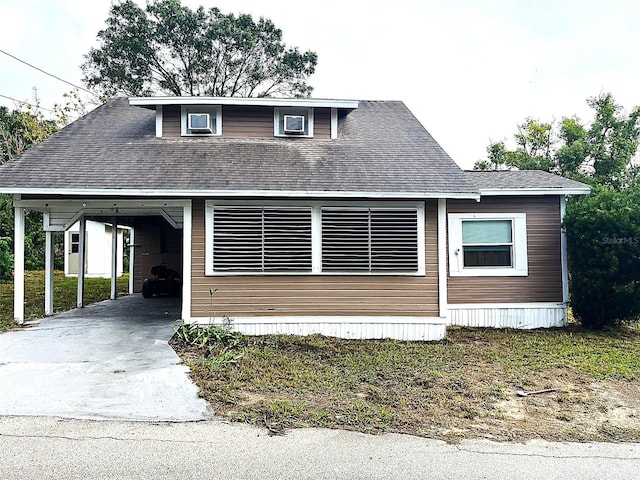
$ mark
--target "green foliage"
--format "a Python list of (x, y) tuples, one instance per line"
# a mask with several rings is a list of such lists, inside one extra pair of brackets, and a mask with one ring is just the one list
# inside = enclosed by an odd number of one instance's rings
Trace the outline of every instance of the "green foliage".
[(619, 191), (596, 186), (593, 193), (585, 198), (574, 199), (568, 206), (564, 223), (567, 234), (567, 244), (569, 256), (569, 265), (572, 276), (572, 289), (571, 302), (574, 314), (585, 327), (599, 329), (626, 320), (637, 319), (640, 314), (640, 180), (636, 180), (629, 188)]
[[(44, 268), (45, 246), (45, 233), (42, 227), (42, 212), (29, 211), (25, 212), (25, 270), (40, 270)], [(0, 238), (4, 239), (4, 243), (0, 243), (0, 258), (10, 259), (9, 268), (0, 270), (0, 281), (10, 279), (13, 271), (14, 227), (14, 213), (12, 196), (5, 194), (0, 194)], [(64, 261), (62, 253), (63, 245), (63, 238), (61, 234), (54, 234), (54, 246), (56, 254), (54, 258), (54, 268), (61, 269)]]
[[(32, 104), (26, 104), (19, 110), (10, 111), (5, 107), (0, 107), (0, 164), (7, 162), (48, 137), (70, 122), (73, 117), (83, 115), (86, 110), (85, 104), (76, 91), (63, 94), (63, 103), (54, 105), (55, 120), (46, 119), (39, 107), (39, 101), (36, 95)], [(0, 193), (0, 237), (5, 240), (0, 246), (0, 281), (12, 278), (13, 264), (14, 214), (12, 196)], [(38, 270), (44, 268), (45, 233), (42, 228), (42, 212), (27, 211), (25, 215), (25, 269), (30, 270)], [(63, 268), (63, 255), (55, 255), (54, 262), (55, 268)], [(54, 237), (56, 251), (62, 253), (62, 236)]]
[(483, 170), (514, 169), (525, 170), (541, 170), (573, 178), (596, 185), (608, 185), (615, 188), (627, 184), (630, 179), (637, 175), (637, 169), (633, 168), (632, 160), (637, 151), (640, 134), (640, 107), (636, 107), (628, 115), (614, 100), (610, 93), (587, 99), (588, 105), (594, 110), (594, 117), (589, 127), (582, 124), (577, 117), (566, 117), (559, 123), (543, 123), (528, 117), (518, 128), (518, 132), (514, 136), (516, 146), (515, 150), (508, 150), (504, 142), (491, 143), (487, 149), (487, 159), (478, 161), (473, 168)]
[[(44, 317), (44, 289), (45, 283), (43, 271), (27, 271), (25, 275), (25, 318), (29, 320)], [(77, 277), (65, 277), (63, 271), (54, 271), (54, 312), (70, 310), (77, 307)], [(0, 332), (15, 327), (13, 316), (13, 300), (14, 286), (13, 282), (0, 285)], [(110, 298), (110, 279), (100, 278), (85, 278), (85, 305)], [(129, 276), (125, 274), (117, 279), (117, 291), (119, 296), (128, 295)]]
[(13, 256), (10, 249), (9, 242), (7, 238), (0, 237), (0, 283), (8, 281), (12, 279), (13, 261)]
[[(636, 405), (637, 389), (631, 388), (640, 377), (640, 329), (625, 327), (604, 332), (587, 331), (571, 326), (563, 329), (514, 330), (449, 328), (446, 342), (404, 342), (384, 340), (346, 340), (319, 336), (301, 337), (283, 335), (247, 337), (242, 361), (230, 369), (207, 363), (202, 350), (182, 348), (177, 351), (190, 367), (192, 377), (220, 417), (266, 426), (272, 434), (291, 427), (321, 427), (353, 429), (364, 432), (399, 432), (448, 439), (461, 435), (472, 436), (490, 434), (490, 438), (512, 441), (516, 439), (539, 438), (588, 441), (602, 438), (583, 424), (577, 430), (574, 424), (559, 425), (555, 418), (580, 415), (593, 418), (596, 427), (603, 422), (603, 408), (610, 408), (610, 397), (615, 396), (618, 404)], [(517, 400), (515, 390), (534, 390), (553, 387), (560, 388), (559, 394)], [(636, 429), (615, 438), (637, 439), (640, 432)], [(522, 409), (520, 419), (510, 414), (519, 404)]]
[(121, 92), (130, 95), (168, 94), (172, 95), (255, 96), (309, 96), (312, 89), (306, 82), (315, 69), (318, 54), (311, 51), (302, 53), (296, 48), (287, 47), (282, 41), (282, 33), (270, 20), (262, 18), (255, 22), (250, 15), (222, 14), (218, 8), (205, 9), (201, 6), (195, 10), (182, 5), (180, 0), (150, 0), (143, 10), (132, 0), (124, 0), (111, 6), (106, 28), (98, 33), (99, 47), (90, 49), (83, 64), (84, 80), (87, 85), (98, 89), (108, 97)]
[(504, 142), (491, 143), (487, 148), (487, 160), (478, 161), (474, 168), (481, 170), (489, 170), (510, 169), (554, 171), (553, 151), (552, 151), (555, 140), (552, 123), (542, 123), (528, 117), (524, 123), (518, 126), (518, 132), (514, 135), (516, 150), (508, 150)]
[(242, 357), (244, 353), (242, 348), (246, 341), (245, 337), (239, 332), (233, 331), (229, 324), (219, 325), (208, 325), (204, 326), (189, 324), (183, 324), (175, 328), (175, 336), (187, 345), (195, 347), (206, 351), (205, 357), (207, 362), (223, 366), (237, 363)]
[(53, 120), (48, 120), (44, 118), (37, 104), (35, 106), (27, 105), (21, 110), (17, 110), (9, 111), (6, 107), (0, 106), (0, 165), (18, 155), (27, 149), (46, 138), (58, 130), (58, 124)]

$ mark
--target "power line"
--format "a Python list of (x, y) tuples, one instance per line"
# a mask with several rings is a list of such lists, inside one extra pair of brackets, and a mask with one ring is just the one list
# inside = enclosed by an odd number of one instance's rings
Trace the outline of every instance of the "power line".
[(55, 113), (54, 110), (43, 107), (37, 105), (33, 105), (33, 104), (28, 102), (19, 100), (12, 97), (0, 94), (0, 97), (17, 102), (17, 103), (39, 109), (54, 113)]
[(26, 65), (47, 75), (51, 77), (69, 85), (73, 87), (86, 92), (97, 97), (100, 97), (97, 94), (85, 88), (78, 86), (59, 77), (50, 73), (31, 64), (1, 49), (0, 48), (0, 52)]

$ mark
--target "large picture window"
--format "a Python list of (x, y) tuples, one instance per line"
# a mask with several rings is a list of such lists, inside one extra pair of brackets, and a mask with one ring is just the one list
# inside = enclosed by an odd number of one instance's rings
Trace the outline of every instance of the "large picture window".
[(527, 260), (526, 217), (524, 213), (515, 214), (449, 214), (449, 259), (450, 275), (455, 276), (522, 276), (527, 275)]
[(322, 271), (327, 272), (334, 271), (345, 272), (417, 272), (418, 265), (417, 209), (352, 208), (336, 207), (322, 207)]
[(424, 210), (422, 205), (354, 206), (335, 203), (321, 204), (287, 204), (275, 201), (273, 205), (257, 205), (246, 202), (230, 203), (209, 201), (206, 210), (206, 273), (210, 275), (221, 274), (412, 274), (424, 274)]
[(261, 207), (239, 206), (220, 206), (213, 209), (213, 270), (219, 272), (310, 272), (312, 268), (311, 207)]

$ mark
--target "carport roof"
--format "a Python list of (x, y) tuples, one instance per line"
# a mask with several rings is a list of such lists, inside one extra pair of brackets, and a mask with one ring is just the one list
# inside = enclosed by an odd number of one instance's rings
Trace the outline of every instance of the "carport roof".
[(334, 140), (280, 138), (266, 139), (239, 139), (219, 137), (195, 138), (155, 138), (156, 114), (152, 109), (130, 105), (127, 98), (117, 98), (109, 101), (0, 168), (0, 192), (30, 194), (173, 196), (288, 196), (408, 198), (446, 197), (478, 198), (478, 188), (453, 161), (410, 112), (401, 101), (360, 101), (357, 108), (339, 117), (339, 137)]

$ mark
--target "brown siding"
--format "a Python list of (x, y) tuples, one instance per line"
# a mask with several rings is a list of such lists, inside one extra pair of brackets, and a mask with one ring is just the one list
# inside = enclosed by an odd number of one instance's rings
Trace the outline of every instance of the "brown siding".
[[(274, 138), (274, 107), (253, 107), (231, 106), (223, 105), (222, 110), (222, 136), (229, 138)], [(163, 107), (163, 137), (174, 138), (181, 136), (181, 107), (172, 105)], [(331, 139), (330, 108), (315, 108), (314, 113), (314, 139)]]
[(274, 138), (274, 109), (271, 107), (250, 107), (228, 106), (224, 105), (222, 109), (222, 131), (223, 137), (238, 138)]
[[(292, 276), (251, 275), (205, 277), (204, 200), (193, 200), (192, 289), (192, 303), (191, 312), (194, 317), (208, 317), (212, 315), (247, 316), (277, 315), (292, 316), (370, 315), (375, 316), (438, 316), (437, 235), (437, 207), (435, 202), (428, 202), (426, 212), (426, 261), (427, 275), (422, 277), (402, 276), (326, 276), (322, 275)], [(210, 308), (211, 298), (209, 292), (213, 287), (218, 289)]]
[(447, 213), (496, 213), (500, 212), (519, 213), (526, 213), (528, 259), (528, 277), (448, 277), (448, 302), (452, 304), (467, 303), (516, 303), (539, 302), (562, 302), (561, 245), (559, 197), (484, 197), (481, 202), (458, 200), (447, 200)]
[(315, 108), (314, 111), (314, 138), (319, 139), (331, 139), (331, 113), (329, 108)]
[(182, 230), (174, 229), (167, 224), (159, 225), (155, 226), (145, 225), (136, 227), (134, 235), (135, 246), (134, 257), (134, 292), (141, 292), (143, 283), (145, 279), (151, 276), (151, 268), (157, 264), (166, 263), (168, 267), (181, 273), (182, 267)]
[(181, 136), (181, 106), (169, 105), (171, 106), (163, 106), (163, 118), (162, 123), (163, 133), (163, 137), (174, 138)]

